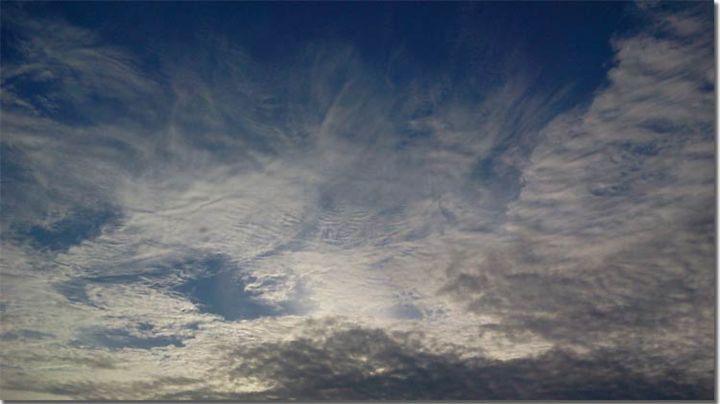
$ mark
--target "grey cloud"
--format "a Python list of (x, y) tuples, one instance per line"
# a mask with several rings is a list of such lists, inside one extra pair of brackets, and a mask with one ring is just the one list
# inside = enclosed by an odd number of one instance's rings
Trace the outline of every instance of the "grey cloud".
[(413, 399), (418, 400), (462, 399), (479, 400), (506, 399), (542, 399), (547, 400), (570, 399), (683, 399), (713, 399), (713, 374), (691, 375), (677, 364), (666, 362), (649, 352), (628, 348), (598, 349), (582, 354), (559, 350), (552, 350), (538, 356), (502, 361), (476, 356), (470, 359), (463, 359), (454, 354), (435, 354), (426, 352), (409, 338), (401, 334), (391, 335), (382, 330), (348, 327), (340, 329), (331, 326), (328, 330), (316, 335), (281, 343), (265, 343), (259, 346), (242, 348), (223, 347), (228, 351), (224, 367), (211, 370), (207, 378), (255, 378), (272, 381), (273, 387), (256, 393), (226, 392), (215, 390), (208, 386), (208, 379), (161, 377), (143, 382), (113, 383), (84, 381), (75, 383), (41, 382), (27, 387), (30, 391), (60, 394), (84, 399), (233, 400)]
[(7, 341), (12, 341), (20, 339), (39, 339), (43, 338), (52, 337), (54, 335), (31, 330), (20, 330), (18, 331), (13, 331), (0, 334), (0, 340)]
[[(13, 287), (0, 305), (6, 318), (29, 321), (3, 334), (12, 371), (3, 373), (4, 387), (90, 399), (448, 399), (711, 398), (713, 329), (713, 166), (711, 49), (703, 13), (649, 10), (650, 32), (615, 40), (617, 64), (591, 104), (556, 117), (568, 89), (540, 95), (533, 86), (537, 78), (520, 65), (494, 81), (456, 89), (451, 80), (398, 83), (367, 66), (351, 48), (318, 45), (298, 52), (287, 66), (264, 66), (221, 38), (210, 38), (192, 61), (161, 54), (163, 78), (146, 76), (130, 53), (108, 46), (92, 33), (59, 21), (33, 22), (19, 14), (7, 20), (22, 34), (18, 45), (27, 63), (3, 69), (3, 210), (4, 238), (12, 242), (3, 259)], [(103, 377), (139, 376), (122, 364), (156, 363), (160, 356), (183, 375), (114, 383), (98, 380), (65, 380), (56, 373), (32, 373), (35, 364), (53, 360), (63, 366), (104, 371)], [(320, 317), (348, 312), (377, 326), (413, 329), (418, 340), (379, 328), (355, 326), (307, 334), (284, 325), (317, 311)], [(55, 314), (91, 321), (94, 327), (54, 318), (56, 345), (34, 352), (16, 336), (39, 336), (38, 323)], [(505, 362), (474, 345), (489, 334), (516, 345), (544, 342)], [(285, 341), (262, 341), (267, 324), (278, 327)], [(40, 82), (43, 96), (26, 97), (23, 84)], [(254, 393), (232, 391), (254, 381), (267, 390)], [(61, 110), (87, 113), (86, 119), (58, 119)], [(116, 120), (117, 105), (137, 105)], [(53, 338), (28, 338), (41, 345)], [(222, 354), (224, 367), (210, 361)], [(433, 354), (427, 345), (444, 347)]]
[(80, 330), (79, 338), (71, 341), (70, 345), (85, 348), (105, 348), (112, 349), (135, 348), (148, 349), (172, 345), (178, 347), (184, 346), (181, 339), (175, 337), (161, 336), (143, 336), (133, 335), (130, 331), (119, 329), (98, 329), (97, 328)]
[[(242, 364), (232, 367), (231, 376), (260, 375), (275, 382), (276, 387), (262, 393), (235, 396), (241, 399), (452, 399), (684, 399), (710, 399), (713, 394), (711, 373), (694, 380), (672, 365), (653, 361), (634, 350), (618, 348), (592, 351), (586, 354), (575, 354), (559, 350), (553, 350), (539, 356), (502, 362), (484, 358), (462, 359), (451, 354), (441, 355), (424, 352), (400, 336), (393, 337), (378, 329), (352, 329), (330, 332), (322, 338), (299, 339), (282, 344), (266, 344), (257, 348), (236, 350), (228, 361), (238, 360)], [(175, 398), (202, 398), (198, 393), (189, 392), (168, 396)]]
[(712, 102), (714, 85), (711, 73), (713, 62), (710, 30), (690, 30), (694, 26), (705, 26), (710, 21), (702, 6), (690, 5), (685, 12), (670, 13), (661, 7), (650, 12), (651, 32), (616, 40), (617, 64), (609, 73), (610, 84), (599, 92), (591, 105), (558, 117), (545, 128), (522, 173), (523, 187), (518, 199), (508, 204), (508, 221), (503, 225), (509, 237), (478, 253), (456, 255), (454, 263), (446, 269), (450, 280), (440, 291), (451, 294), (475, 313), (501, 315), (504, 330), (531, 330), (559, 345), (570, 346), (647, 351), (669, 363), (693, 358), (677, 365), (691, 373), (711, 372), (713, 365), (709, 353), (713, 348), (714, 272), (714, 154)]
[(156, 394), (166, 388), (173, 389), (182, 388), (197, 382), (196, 380), (180, 377), (162, 377), (152, 381), (128, 383), (98, 383), (84, 380), (80, 381), (48, 383), (41, 389), (37, 389), (38, 386), (27, 386), (29, 391), (40, 391), (65, 397), (82, 397), (82, 399), (90, 401), (99, 400), (128, 400), (135, 396), (130, 391), (152, 393)]

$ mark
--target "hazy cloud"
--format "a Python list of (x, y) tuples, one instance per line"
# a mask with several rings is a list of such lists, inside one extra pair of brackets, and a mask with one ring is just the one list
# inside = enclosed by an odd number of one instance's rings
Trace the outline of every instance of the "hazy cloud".
[(259, 56), (212, 28), (192, 34), (183, 50), (167, 46), (150, 60), (116, 39), (27, 7), (3, 4), (2, 132), (2, 284), (0, 329), (3, 398), (156, 399), (705, 399), (713, 398), (714, 238), (714, 73), (710, 6), (638, 4), (627, 9), (636, 30), (611, 39), (615, 59), (602, 86), (580, 104), (576, 88), (593, 80), (547, 79), (549, 72), (536, 70), (526, 48), (488, 43), (472, 18), (485, 18), (489, 31), (506, 38), (490, 7), (467, 6), (450, 33), (452, 70), (418, 62), (436, 57), (397, 45), (378, 68), (361, 45), (348, 41), (308, 41), (279, 56)]

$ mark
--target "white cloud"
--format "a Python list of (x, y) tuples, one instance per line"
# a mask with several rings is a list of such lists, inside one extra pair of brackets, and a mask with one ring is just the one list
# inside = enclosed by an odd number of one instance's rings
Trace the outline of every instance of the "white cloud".
[[(403, 344), (416, 337), (419, 352), (443, 354), (469, 361), (533, 359), (562, 345), (585, 354), (600, 346), (661, 344), (657, 355), (703, 375), (709, 363), (700, 360), (685, 367), (681, 358), (703, 352), (712, 344), (712, 220), (714, 149), (712, 133), (712, 51), (697, 15), (650, 10), (655, 30), (671, 30), (665, 37), (645, 33), (615, 41), (617, 64), (608, 73), (610, 82), (587, 107), (553, 117), (566, 92), (530, 96), (531, 76), (521, 74), (489, 91), (481, 100), (441, 96), (448, 83), (391, 88), (349, 49), (322, 48), (287, 68), (264, 66), (216, 37), (207, 40), (226, 56), (213, 75), (201, 52), (196, 63), (164, 65), (166, 82), (147, 77), (129, 52), (105, 45), (92, 33), (59, 21), (33, 22), (22, 16), (9, 20), (20, 33), (23, 62), (7, 66), (3, 74), (3, 143), (14, 148), (9, 160), (29, 170), (26, 178), (11, 185), (11, 192), (32, 193), (35, 200), (11, 199), (2, 262), (3, 335), (29, 330), (47, 335), (36, 339), (3, 341), (3, 390), (73, 395), (73, 384), (79, 397), (131, 399), (171, 396), (176, 391), (212, 392), (216, 396), (277, 389), (270, 373), (236, 375), (228, 365), (243, 367), (243, 358), (227, 358), (229, 346), (246, 353), (307, 338), (331, 340), (346, 330), (379, 328)], [(266, 305), (295, 308), (285, 315), (227, 321), (201, 309), (176, 286), (223, 269), (247, 279), (245, 291)], [(87, 206), (117, 211), (121, 219), (92, 236), (54, 251), (38, 251), (26, 229), (62, 232), (62, 219)], [(125, 330), (131, 338), (177, 337), (184, 346), (77, 347), (86, 330)], [(23, 80), (54, 83), (45, 100), (25, 94), (15, 85)], [(56, 112), (65, 107), (93, 118), (62, 121)], [(129, 107), (123, 120), (107, 114), (116, 102)], [(205, 268), (204, 257), (222, 257), (219, 268)], [(409, 111), (429, 103), (428, 112), (411, 118)], [(397, 370), (382, 363), (371, 372), (383, 374)], [(92, 106), (91, 94), (101, 94), (104, 101)]]

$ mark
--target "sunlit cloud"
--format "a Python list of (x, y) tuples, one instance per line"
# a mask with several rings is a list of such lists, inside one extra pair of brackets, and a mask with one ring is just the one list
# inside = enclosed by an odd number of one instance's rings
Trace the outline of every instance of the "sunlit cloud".
[[(4, 399), (688, 399), (713, 397), (715, 210), (714, 66), (711, 7), (703, 5), (594, 4), (532, 5), (551, 17), (567, 13), (561, 30), (511, 14), (520, 4), (346, 5), (160, 5), (180, 21), (197, 12), (197, 24), (182, 33), (137, 24), (139, 28), (161, 32), (140, 49), (120, 12), (112, 17), (93, 6), (64, 7), (3, 3), (2, 135), (0, 384)], [(376, 33), (335, 31), (336, 37), (317, 36), (307, 15), (283, 27), (283, 9), (321, 8), (340, 19), (386, 18)], [(280, 29), (266, 40), (261, 22), (242, 34), (226, 28), (226, 9), (263, 15)], [(575, 16), (600, 10), (617, 30), (586, 33)], [(532, 51), (528, 37), (547, 31), (545, 54)], [(426, 35), (407, 24), (414, 19), (436, 21)], [(587, 43), (586, 52), (563, 44), (571, 32)], [(588, 64), (582, 70), (564, 60), (569, 54)], [(83, 19), (81, 9), (97, 17), (98, 25)], [(122, 9), (144, 12), (138, 3)]]

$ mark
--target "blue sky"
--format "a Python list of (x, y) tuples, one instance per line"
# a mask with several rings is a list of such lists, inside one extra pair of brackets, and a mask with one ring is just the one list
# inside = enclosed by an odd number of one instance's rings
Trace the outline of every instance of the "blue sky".
[(478, 399), (708, 399), (714, 395), (715, 238), (714, 27), (711, 3), (541, 2), (418, 3), (60, 2), (44, 3), (2, 2), (1, 132), (0, 389), (3, 399)]

